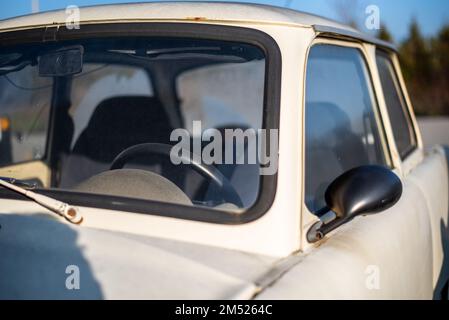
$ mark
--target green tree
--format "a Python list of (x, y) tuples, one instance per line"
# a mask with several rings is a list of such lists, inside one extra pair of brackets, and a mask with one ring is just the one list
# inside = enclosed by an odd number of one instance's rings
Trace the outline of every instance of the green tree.
[(439, 73), (447, 80), (449, 80), (449, 25), (447, 25), (442, 28), (437, 37), (433, 42), (433, 46), (432, 46), (434, 53), (436, 61), (437, 68)]
[(440, 103), (436, 103), (437, 93), (433, 87), (436, 82), (435, 77), (435, 62), (433, 56), (432, 43), (429, 39), (425, 39), (422, 34), (419, 26), (416, 20), (413, 20), (410, 26), (408, 38), (404, 41), (400, 47), (400, 56), (403, 72), (415, 110), (418, 115), (432, 115), (440, 113)]
[(428, 84), (432, 77), (433, 71), (433, 67), (430, 49), (428, 44), (422, 35), (418, 24), (416, 20), (413, 20), (409, 30), (409, 36), (402, 45), (400, 49), (404, 71), (406, 77), (422, 84)]
[(449, 25), (445, 25), (440, 31), (437, 37), (432, 40), (432, 55), (434, 59), (434, 74), (435, 80), (432, 86), (433, 97), (433, 101), (438, 107), (437, 114), (442, 115), (449, 115)]
[(387, 28), (384, 24), (381, 24), (380, 28), (377, 34), (377, 37), (382, 40), (385, 41), (389, 42), (393, 42), (393, 38), (391, 34)]

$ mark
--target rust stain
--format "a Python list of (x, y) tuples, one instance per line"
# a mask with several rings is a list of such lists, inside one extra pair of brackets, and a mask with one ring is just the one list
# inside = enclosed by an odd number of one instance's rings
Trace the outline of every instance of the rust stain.
[(205, 17), (186, 17), (186, 20), (200, 21), (204, 21), (208, 19)]

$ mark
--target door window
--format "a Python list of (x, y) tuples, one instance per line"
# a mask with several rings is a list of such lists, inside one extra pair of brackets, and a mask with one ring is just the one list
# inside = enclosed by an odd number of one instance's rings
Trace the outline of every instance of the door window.
[(386, 165), (376, 112), (377, 106), (367, 66), (360, 50), (353, 48), (333, 45), (321, 44), (312, 47), (308, 60), (307, 68), (305, 108), (306, 120), (305, 136), (306, 140), (305, 179), (305, 199), (308, 209), (312, 212), (316, 213), (325, 207), (324, 193), (331, 182), (341, 174), (355, 167), (371, 164)]

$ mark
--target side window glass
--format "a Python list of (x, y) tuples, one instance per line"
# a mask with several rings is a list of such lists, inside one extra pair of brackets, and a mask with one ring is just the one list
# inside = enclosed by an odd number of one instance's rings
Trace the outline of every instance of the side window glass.
[(396, 145), (402, 159), (406, 157), (410, 152), (416, 148), (416, 140), (411, 121), (410, 116), (406, 108), (406, 104), (392, 63), (388, 55), (382, 51), (378, 51), (376, 57), (379, 74), (388, 112)]
[(305, 107), (306, 122), (305, 127), (306, 140), (305, 179), (305, 199), (308, 209), (312, 212), (316, 213), (325, 207), (324, 193), (329, 184), (337, 177), (343, 173), (355, 167), (371, 164), (386, 165), (386, 159), (383, 150), (376, 111), (377, 107), (369, 74), (363, 55), (358, 49), (332, 45), (323, 44), (313, 46), (310, 51), (307, 65)]

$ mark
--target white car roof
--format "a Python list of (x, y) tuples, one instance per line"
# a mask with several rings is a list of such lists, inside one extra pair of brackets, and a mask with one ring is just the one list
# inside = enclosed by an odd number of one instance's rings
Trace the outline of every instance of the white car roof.
[[(284, 8), (266, 5), (237, 3), (211, 2), (158, 2), (154, 3), (137, 3), (91, 6), (87, 7), (80, 7), (80, 22), (113, 21), (146, 20), (189, 20), (226, 21), (234, 21), (307, 26), (322, 25), (344, 29), (356, 32), (354, 29), (331, 20), (318, 16)], [(51, 24), (66, 23), (67, 15), (64, 9), (27, 15), (0, 21), (0, 30), (28, 27), (34, 27)]]
[[(337, 34), (359, 39), (395, 49), (391, 44), (376, 39), (348, 26), (326, 18), (285, 8), (267, 5), (226, 2), (169, 2), (135, 3), (80, 7), (80, 23), (117, 22), (148, 21), (164, 21), (235, 22), (283, 25), (298, 27), (313, 27), (317, 32)], [(52, 25), (65, 24), (69, 14), (65, 9), (27, 15), (8, 19), (0, 20), (0, 32), (41, 27)]]

